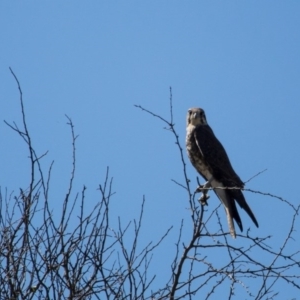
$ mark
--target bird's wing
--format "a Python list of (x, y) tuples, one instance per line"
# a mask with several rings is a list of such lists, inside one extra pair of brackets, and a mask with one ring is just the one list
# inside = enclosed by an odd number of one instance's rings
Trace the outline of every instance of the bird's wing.
[[(223, 146), (215, 136), (211, 128), (207, 125), (198, 125), (194, 132), (196, 143), (206, 163), (210, 168), (213, 176), (216, 181), (216, 185), (222, 187), (236, 187), (243, 188), (244, 184), (235, 172), (232, 167), (226, 152)], [(225, 206), (228, 214), (228, 220), (234, 218), (242, 231), (243, 230), (242, 223), (234, 202), (233, 198), (238, 202), (239, 206), (245, 210), (258, 228), (258, 223), (254, 215), (246, 201), (241, 190), (237, 189), (227, 190), (217, 190), (215, 191)], [(232, 232), (232, 226), (229, 221), (229, 226)]]
[(222, 182), (224, 186), (231, 187), (238, 187), (242, 188), (244, 185), (240, 178), (235, 172), (232, 167), (226, 152), (223, 146), (215, 136), (211, 128), (207, 125), (198, 125), (195, 129), (194, 134), (197, 145), (206, 163), (210, 168), (215, 179)]
[[(259, 227), (259, 225), (251, 209), (247, 203), (243, 194), (241, 190), (228, 190), (228, 194), (234, 199), (235, 199), (241, 208), (245, 210), (252, 220), (256, 226), (257, 227)], [(240, 222), (235, 218), (238, 224)], [(241, 229), (240, 223), (239, 226)], [(242, 232), (242, 229), (241, 230)]]

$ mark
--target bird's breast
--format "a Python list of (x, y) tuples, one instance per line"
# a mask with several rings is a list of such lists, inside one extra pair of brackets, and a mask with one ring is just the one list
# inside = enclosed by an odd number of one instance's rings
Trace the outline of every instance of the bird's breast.
[(193, 130), (187, 130), (186, 141), (186, 147), (188, 156), (192, 164), (195, 168), (200, 174), (203, 177), (207, 180), (209, 180), (212, 176), (212, 172), (210, 171), (210, 167), (207, 165), (205, 159), (202, 154), (195, 140), (194, 133), (193, 135)]

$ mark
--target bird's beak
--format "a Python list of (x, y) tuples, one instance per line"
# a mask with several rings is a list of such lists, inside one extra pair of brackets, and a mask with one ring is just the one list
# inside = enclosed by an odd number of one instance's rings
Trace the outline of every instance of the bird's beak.
[(192, 118), (195, 119), (197, 118), (197, 112), (196, 112), (192, 114)]

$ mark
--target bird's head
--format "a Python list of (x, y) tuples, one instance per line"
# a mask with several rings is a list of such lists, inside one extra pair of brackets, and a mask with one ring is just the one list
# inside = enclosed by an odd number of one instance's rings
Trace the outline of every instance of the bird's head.
[(191, 125), (195, 126), (200, 125), (207, 125), (207, 123), (205, 113), (203, 109), (199, 108), (190, 108), (187, 113), (187, 126)]

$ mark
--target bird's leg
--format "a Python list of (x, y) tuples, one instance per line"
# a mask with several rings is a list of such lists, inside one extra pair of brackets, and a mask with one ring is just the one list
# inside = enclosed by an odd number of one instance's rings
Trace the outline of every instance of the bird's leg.
[(201, 192), (202, 194), (199, 200), (199, 202), (203, 205), (208, 205), (207, 202), (210, 196), (208, 195), (207, 194), (210, 187), (211, 189), (211, 182), (213, 178), (212, 176), (204, 185), (199, 184), (199, 185), (196, 190), (195, 193)]

